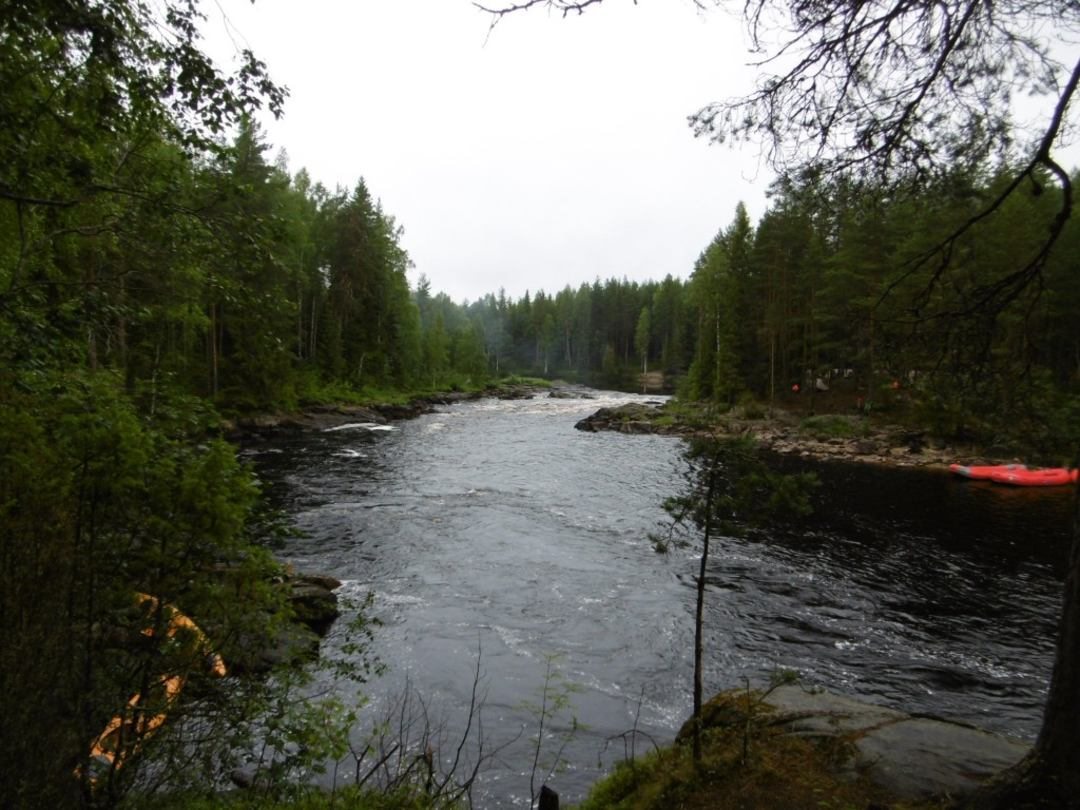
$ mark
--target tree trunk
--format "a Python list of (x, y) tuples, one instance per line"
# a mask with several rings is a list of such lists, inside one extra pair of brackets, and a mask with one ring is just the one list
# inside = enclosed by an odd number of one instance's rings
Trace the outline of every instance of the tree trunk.
[(773, 404), (775, 397), (775, 366), (776, 338), (775, 334), (770, 334), (769, 351), (769, 399), (770, 405)]
[(874, 346), (875, 326), (873, 313), (872, 312), (869, 319), (868, 352), (868, 363), (866, 373), (866, 382), (867, 392), (866, 401), (869, 402), (875, 398), (874, 381), (875, 375), (874, 365), (875, 363)]
[(1062, 775), (1065, 794), (1072, 797), (1074, 802), (1080, 804), (1080, 709), (1080, 488), (1074, 497), (1072, 539), (1066, 576), (1062, 615), (1053, 673), (1042, 727), (1035, 749), (1053, 771)]
[(92, 325), (87, 332), (87, 347), (88, 367), (91, 372), (96, 372), (98, 368), (98, 357), (96, 333)]
[(715, 302), (716, 307), (714, 321), (714, 346), (712, 394), (714, 401), (718, 399), (722, 389), (720, 384), (721, 378), (721, 346), (720, 323), (721, 323), (719, 302)]
[[(134, 377), (134, 369), (130, 367), (130, 362), (128, 349), (127, 320), (124, 313), (125, 295), (125, 285), (122, 277), (120, 283), (120, 297), (121, 305), (118, 309), (118, 313), (116, 317), (117, 359), (119, 367), (123, 370), (126, 380), (132, 381)], [(134, 386), (129, 384), (129, 390)]]
[(210, 395), (212, 399), (216, 395), (218, 388), (218, 333), (216, 315), (216, 305), (212, 303), (209, 308), (210, 312), (209, 344), (208, 346), (210, 357), (209, 356), (210, 367), (209, 371)]
[(298, 281), (297, 286), (297, 292), (298, 296), (297, 303), (297, 331), (296, 335), (297, 339), (297, 360), (302, 361), (304, 358), (304, 341), (303, 318), (304, 311), (303, 290), (302, 284)]
[(702, 758), (701, 736), (703, 691), (703, 620), (707, 565), (709, 550), (718, 461), (714, 451), (708, 459), (709, 468), (705, 507), (705, 520), (702, 552), (696, 588), (695, 633), (694, 650), (693, 715), (693, 727), (692, 746), (694, 763), (700, 763)]
[(1042, 726), (1032, 752), (1016, 766), (1000, 776), (972, 798), (971, 807), (983, 810), (1011, 810), (1015, 808), (1080, 808), (1080, 672), (1080, 486), (1074, 497), (1071, 541), (1055, 661)]
[(559, 794), (545, 785), (540, 788), (538, 810), (559, 810)]

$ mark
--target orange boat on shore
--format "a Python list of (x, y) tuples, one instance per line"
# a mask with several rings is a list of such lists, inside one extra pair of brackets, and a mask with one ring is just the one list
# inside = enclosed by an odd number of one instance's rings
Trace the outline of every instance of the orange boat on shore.
[[(121, 712), (113, 717), (102, 731), (91, 743), (89, 756), (91, 767), (88, 777), (92, 786), (98, 784), (99, 774), (119, 769), (166, 720), (168, 711), (178, 699), (190, 673), (185, 671), (180, 673), (165, 673), (158, 676), (151, 685), (150, 694), (140, 692), (132, 696)], [(192, 662), (201, 661), (213, 676), (224, 677), (228, 672), (220, 655), (212, 650), (208, 639), (194, 621), (171, 604), (161, 602), (156, 597), (142, 593), (135, 593), (135, 602), (144, 612), (148, 624), (141, 630), (142, 634), (151, 637), (161, 628), (167, 637), (187, 646), (192, 654)]]
[(1080, 477), (1080, 469), (1054, 468), (1032, 469), (1023, 464), (992, 465), (984, 466), (970, 466), (951, 464), (949, 470), (960, 476), (977, 480), (989, 480), (997, 483), (1015, 486), (1060, 486), (1077, 482)]
[(996, 483), (1018, 486), (1060, 486), (1077, 482), (1080, 472), (1076, 469), (1056, 468), (1036, 469), (1038, 470), (1025, 469), (995, 472), (990, 479)]
[(951, 464), (949, 468), (952, 472), (960, 476), (976, 480), (991, 480), (994, 474), (998, 473), (1011, 472), (1022, 470), (1027, 470), (1026, 465), (1020, 464), (1015, 464), (984, 466), (968, 466), (956, 464)]

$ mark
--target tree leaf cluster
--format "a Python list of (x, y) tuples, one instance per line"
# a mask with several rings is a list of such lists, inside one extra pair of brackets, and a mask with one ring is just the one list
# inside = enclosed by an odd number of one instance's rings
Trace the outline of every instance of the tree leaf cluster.
[[(186, 779), (213, 787), (274, 704), (296, 694), (290, 679), (217, 679), (209, 656), (236, 671), (290, 622), (278, 564), (257, 541), (259, 485), (230, 445), (215, 437), (221, 419), (213, 410), (229, 390), (245, 390), (263, 408), (295, 396), (299, 370), (287, 347), (293, 344), (299, 262), (288, 261), (298, 225), (317, 225), (315, 208), (306, 221), (283, 214), (309, 200), (278, 167), (267, 165), (250, 113), (264, 105), (277, 112), (285, 95), (250, 54), (234, 75), (222, 75), (199, 48), (197, 3), (9, 2), (0, 21), (0, 294), (0, 712), (6, 727), (0, 747), (5, 807), (113, 806), (134, 788), (146, 793)], [(111, 727), (107, 756), (91, 756), (91, 743)], [(385, 280), (405, 272), (384, 262), (374, 268)], [(370, 227), (387, 229), (386, 218), (371, 204)], [(181, 611), (194, 625), (172, 622), (173, 611)]]
[(687, 545), (709, 528), (711, 536), (740, 536), (749, 531), (788, 523), (812, 512), (810, 496), (818, 482), (812, 473), (784, 473), (771, 469), (763, 458), (755, 441), (749, 437), (705, 437), (689, 439), (684, 454), (683, 491), (664, 500), (663, 507), (670, 517), (666, 536), (657, 535), (653, 539), (659, 550), (666, 550), (669, 544)]

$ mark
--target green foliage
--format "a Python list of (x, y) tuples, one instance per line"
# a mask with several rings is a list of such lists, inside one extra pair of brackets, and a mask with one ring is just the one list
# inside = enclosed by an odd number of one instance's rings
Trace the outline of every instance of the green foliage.
[[(207, 679), (203, 649), (172, 645), (164, 631), (144, 640), (145, 613), (132, 609), (137, 592), (178, 607), (212, 635), (213, 649), (230, 662), (240, 657), (240, 642), (283, 615), (283, 602), (266, 586), (277, 567), (263, 551), (250, 545), (247, 532), (257, 497), (257, 486), (230, 446), (218, 440), (193, 443), (190, 434), (169, 432), (139, 414), (108, 376), (38, 375), (0, 397), (0, 522), (6, 538), (0, 558), (0, 578), (5, 584), (0, 601), (0, 700), (8, 730), (1, 755), (22, 778), (7, 794), (17, 807), (33, 796), (61, 795), (73, 787), (75, 769), (83, 774), (83, 789), (90, 789), (89, 743), (114, 715), (125, 713), (128, 700), (168, 673), (190, 680)], [(145, 747), (138, 733), (125, 742), (123, 764), (99, 776), (94, 792), (117, 797), (130, 787)]]
[(475, 385), (484, 383), (489, 375), (486, 359), (484, 355), (482, 336), (475, 324), (471, 323), (455, 336), (452, 347), (452, 367), (465, 377), (466, 384)]
[(642, 372), (646, 374), (648, 367), (649, 348), (651, 343), (651, 317), (649, 307), (642, 307), (635, 330), (634, 345), (637, 353), (642, 362)]
[(625, 370), (619, 362), (614, 345), (608, 344), (604, 350), (601, 368), (601, 379), (604, 385), (609, 387), (618, 388), (623, 385), (626, 374)]
[(866, 429), (865, 422), (857, 417), (834, 414), (825, 414), (805, 418), (800, 423), (799, 428), (800, 432), (807, 434), (820, 441), (835, 438), (851, 438), (856, 436), (865, 435)]
[[(1061, 394), (1073, 387), (1078, 286), (1068, 257), (1080, 238), (1071, 222), (1060, 237), (1066, 249), (1046, 265), (1043, 295), (1023, 290), (988, 321), (956, 319), (1038, 245), (1059, 194), (1015, 193), (993, 218), (993, 227), (956, 242), (948, 284), (931, 284), (904, 269), (999, 191), (1007, 178), (965, 167), (917, 199), (893, 199), (881, 188), (806, 175), (778, 180), (770, 208), (755, 229), (741, 205), (730, 224), (703, 250), (688, 283), (674, 278), (642, 283), (613, 279), (509, 301), (501, 291), (462, 306), (429, 289), (410, 291), (400, 227), (361, 179), (352, 190), (327, 190), (302, 171), (290, 178), (283, 158), (272, 163), (251, 114), (262, 105), (278, 111), (284, 96), (248, 52), (235, 76), (222, 76), (198, 48), (198, 5), (168, 2), (151, 9), (121, 0), (61, 7), (43, 1), (19, 4), (5, 18), (0, 60), (5, 161), (0, 172), (0, 344), (4, 361), (28, 368), (41, 363), (117, 371), (128, 388), (207, 396), (229, 413), (296, 407), (320, 390), (469, 386), (506, 372), (557, 375), (633, 389), (635, 356), (644, 370), (657, 361), (669, 375), (686, 374), (682, 394), (730, 407), (746, 392), (769, 402), (832, 368), (854, 369), (863, 398), (884, 407), (879, 375), (937, 368), (980, 403), (990, 401), (1032, 437), (1045, 435), (1030, 417), (1032, 402), (1012, 391), (1010, 382), (1034, 368)], [(946, 405), (974, 413), (967, 402)], [(86, 64), (71, 62), (87, 48)]]
[[(235, 772), (243, 773), (250, 781), (249, 795), (267, 803), (290, 800), (302, 802), (312, 795), (312, 780), (346, 755), (362, 699), (349, 703), (337, 694), (351, 694), (383, 668), (366, 653), (373, 629), (365, 614), (371, 600), (358, 605), (345, 605), (345, 611), (355, 611), (355, 618), (345, 626), (335, 626), (335, 648), (311, 662), (299, 647), (263, 678), (242, 670), (243, 656), (249, 653), (253, 637), (259, 645), (289, 643), (299, 630), (285, 610), (260, 626), (248, 625), (239, 635), (239, 657), (227, 658), (242, 677), (198, 684), (197, 701), (170, 709), (168, 723), (146, 744), (140, 767), (142, 774), (128, 800), (136, 805), (147, 804), (147, 796), (195, 796), (227, 782)], [(314, 689), (315, 681), (336, 683), (336, 690)], [(216, 640), (223, 630), (210, 626)], [(280, 589), (271, 589), (270, 594), (280, 594)]]
[[(789, 521), (808, 514), (811, 509), (809, 494), (818, 484), (813, 473), (783, 474), (772, 471), (760, 456), (755, 441), (747, 437), (730, 438), (704, 437), (690, 440), (685, 455), (687, 466), (685, 491), (664, 501), (664, 509), (671, 517), (667, 535), (652, 538), (659, 551), (667, 550), (670, 544), (685, 545), (695, 532), (704, 530), (706, 524), (721, 535), (738, 536), (750, 529)], [(714, 497), (705, 497), (711, 483)]]
[[(253, 544), (269, 526), (259, 515), (257, 484), (229, 446), (212, 436), (220, 420), (209, 400), (240, 410), (295, 405), (299, 390), (318, 378), (318, 329), (327, 307), (326, 250), (314, 250), (315, 236), (329, 245), (334, 199), (300, 175), (294, 185), (281, 165), (270, 166), (250, 114), (264, 103), (277, 112), (284, 96), (250, 53), (235, 76), (222, 76), (199, 49), (197, 4), (166, 2), (150, 6), (112, 0), (104, 3), (19, 3), (3, 15), (0, 60), (3, 165), (0, 169), (0, 550), (0, 710), (4, 717), (5, 804), (13, 807), (116, 803), (135, 786), (148, 793), (185, 781), (219, 784), (234, 754), (258, 732), (265, 741), (271, 709), (300, 687), (292, 674), (225, 684), (204, 667), (208, 647), (238, 669), (290, 626), (283, 592), (269, 583), (281, 572), (266, 549)], [(382, 289), (385, 334), (395, 338), (384, 378), (396, 381), (419, 362), (410, 351), (408, 289), (391, 219), (371, 215), (386, 264), (367, 268), (389, 281)], [(277, 725), (283, 742), (300, 741), (307, 760), (288, 765), (303, 769), (342, 738), (323, 732), (334, 707), (315, 704)], [(117, 717), (120, 729), (115, 758), (89, 762), (90, 744)], [(182, 627), (170, 636), (165, 616), (180, 609), (206, 636)], [(168, 718), (157, 730), (137, 718)]]
[(508, 375), (497, 381), (497, 385), (517, 386), (515, 385), (526, 386), (531, 386), (545, 388), (551, 388), (551, 381), (542, 378), (516, 375)]
[(862, 778), (853, 778), (845, 767), (850, 753), (844, 746), (786, 733), (769, 723), (764, 692), (739, 690), (719, 695), (708, 704), (708, 716), (720, 719), (704, 733), (704, 750), (701, 762), (694, 762), (690, 748), (679, 744), (618, 765), (613, 772), (596, 782), (577, 810), (659, 810), (672, 807), (706, 810), (746, 808), (797, 808), (801, 809), (878, 807), (913, 810), (917, 807), (936, 808), (938, 803), (919, 805), (897, 802)]
[(651, 537), (656, 551), (666, 552), (674, 541), (685, 545), (691, 539), (700, 539), (701, 549), (696, 585), (692, 735), (694, 761), (699, 764), (702, 759), (703, 641), (704, 608), (711, 540), (718, 535), (736, 535), (752, 527), (762, 527), (808, 514), (811, 510), (809, 492), (818, 484), (814, 474), (778, 474), (769, 469), (759, 455), (755, 442), (748, 438), (718, 438), (711, 436), (691, 439), (683, 456), (687, 464), (684, 491), (664, 501), (664, 509), (672, 517), (666, 537), (656, 536)]
[(700, 256), (695, 266), (689, 293), (697, 308), (697, 343), (693, 360), (688, 371), (687, 395), (694, 400), (711, 400), (731, 406), (742, 388), (740, 376), (742, 342), (739, 335), (740, 319), (738, 308), (748, 292), (745, 287), (750, 231), (745, 209), (739, 206), (735, 221), (728, 230), (719, 234)]
[(436, 317), (435, 323), (425, 332), (423, 346), (423, 364), (426, 374), (430, 376), (432, 388), (436, 385), (438, 380), (444, 376), (448, 368), (450, 360), (449, 339), (445, 331), (441, 315)]
[[(856, 407), (928, 424), (936, 433), (1042, 452), (1052, 447), (1047, 428), (1059, 404), (1076, 393), (1075, 365), (1058, 346), (1075, 347), (1076, 273), (1070, 250), (1080, 244), (1080, 228), (1070, 219), (1037, 284), (1006, 294), (1019, 277), (1012, 274), (1038, 250), (1060, 202), (1059, 192), (1034, 193), (1025, 185), (984, 222), (949, 243), (948, 262), (937, 276), (928, 256), (944, 257), (936, 247), (999, 193), (1011, 175), (959, 167), (920, 194), (901, 198), (874, 184), (837, 177), (825, 181), (812, 172), (783, 178), (774, 185), (771, 206), (754, 230), (740, 215), (704, 249), (687, 290), (687, 302), (696, 310), (694, 355), (678, 396), (730, 404), (744, 390), (766, 401), (823, 411)], [(819, 377), (832, 391), (815, 391)]]
[(748, 393), (744, 393), (739, 399), (738, 406), (738, 411), (743, 419), (752, 420), (760, 420), (765, 418), (768, 412), (766, 408)]

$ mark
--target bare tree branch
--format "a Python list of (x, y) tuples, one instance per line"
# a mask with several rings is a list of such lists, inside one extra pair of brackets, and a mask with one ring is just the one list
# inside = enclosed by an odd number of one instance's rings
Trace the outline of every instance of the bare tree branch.
[(1071, 216), (1073, 208), (1072, 185), (1068, 173), (1050, 156), (1066, 118), (1069, 105), (1080, 84), (1080, 60), (1078, 60), (1066, 85), (1062, 91), (1045, 132), (1033, 157), (992, 200), (938, 243), (912, 260), (907, 270), (886, 287), (879, 301), (883, 302), (899, 285), (926, 268), (935, 257), (939, 260), (915, 302), (917, 308), (924, 307), (952, 263), (953, 252), (958, 242), (977, 225), (991, 217), (1027, 181), (1038, 184), (1037, 170), (1041, 167), (1051, 172), (1059, 183), (1061, 198), (1059, 209), (1049, 226), (1047, 237), (1027, 263), (1008, 275), (978, 290), (973, 301), (962, 308), (939, 313), (934, 317), (951, 319), (970, 316), (977, 312), (999, 312), (1010, 303), (1041, 273), (1052, 250)]

